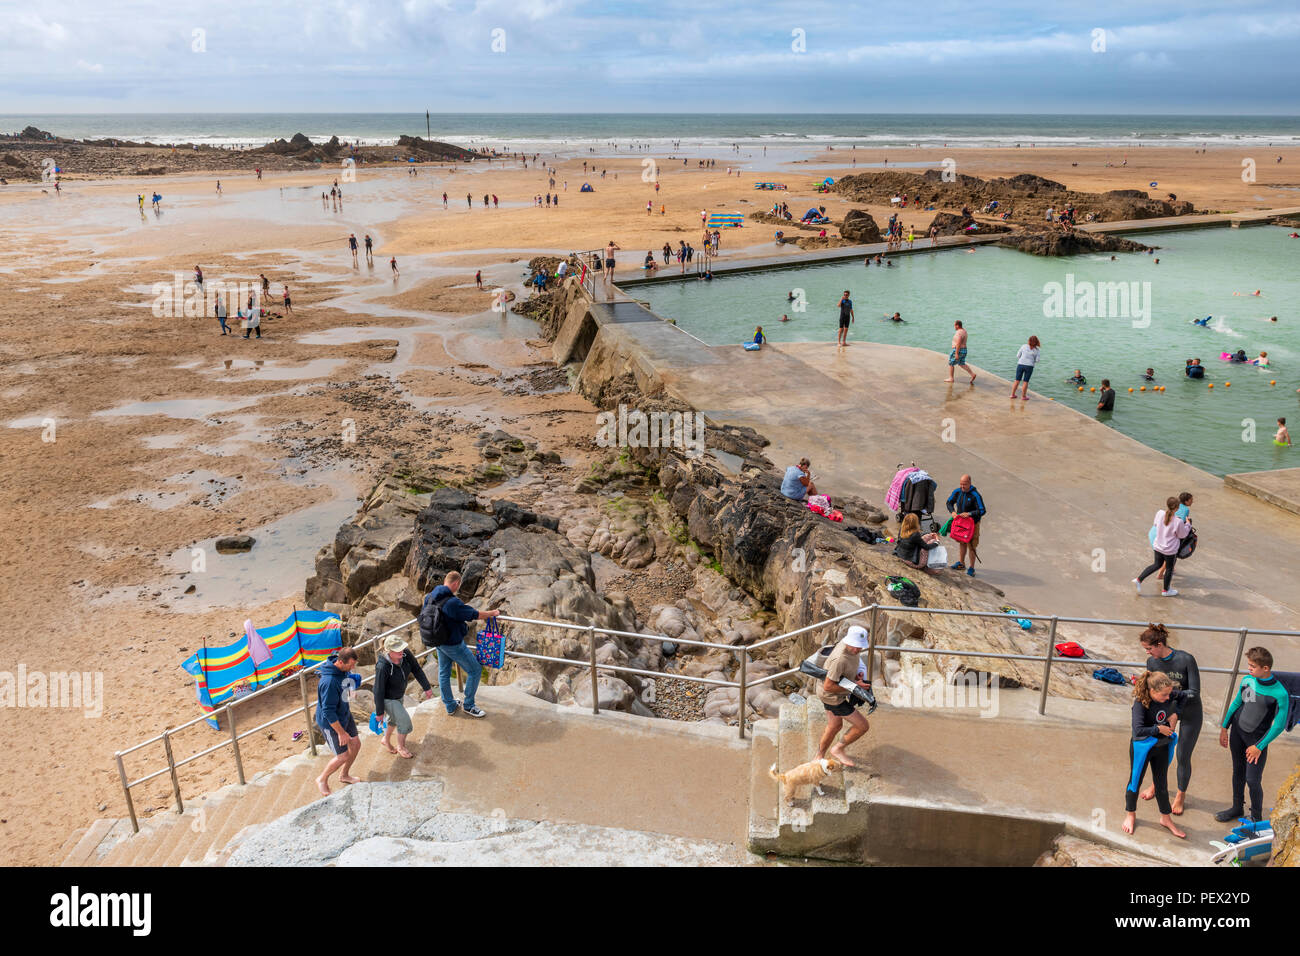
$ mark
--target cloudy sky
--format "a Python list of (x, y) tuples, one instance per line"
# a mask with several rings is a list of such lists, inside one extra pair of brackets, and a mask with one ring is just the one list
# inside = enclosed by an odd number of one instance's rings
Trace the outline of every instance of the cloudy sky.
[(671, 0), (230, 0), (201, 3), (188, 0), (63, 0), (48, 5), (0, 0), (0, 114), (65, 112), (480, 111), (605, 112), (991, 112), (1300, 114), (1300, 7), (1294, 2), (1209, 3), (1196, 0), (1065, 3), (972, 0), (858, 4), (814, 0), (733, 4)]

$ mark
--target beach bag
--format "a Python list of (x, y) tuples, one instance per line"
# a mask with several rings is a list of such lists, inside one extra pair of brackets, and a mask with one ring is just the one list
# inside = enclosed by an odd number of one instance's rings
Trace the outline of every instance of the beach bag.
[(1092, 675), (1094, 679), (1097, 679), (1112, 684), (1125, 685), (1126, 681), (1119, 671), (1111, 667), (1095, 669)]
[(940, 568), (947, 564), (948, 560), (948, 555), (945, 547), (940, 545), (930, 550), (927, 562), (927, 567)]
[(908, 578), (900, 576), (889, 576), (886, 580), (887, 590), (903, 605), (909, 607), (919, 607), (920, 592), (919, 587)]
[(387, 717), (381, 722), (378, 718), (377, 714), (372, 713), (369, 722), (369, 730), (376, 736), (381, 736), (385, 733), (387, 721)]
[(505, 658), (505, 638), (497, 619), (490, 617), (478, 635), (475, 650), (476, 660), (483, 666), (498, 669), (504, 666)]
[(1196, 531), (1193, 528), (1189, 530), (1187, 537), (1182, 540), (1177, 555), (1178, 560), (1185, 559), (1190, 557), (1196, 550), (1198, 538)]
[(1061, 657), (1082, 658), (1086, 656), (1085, 652), (1081, 645), (1072, 641), (1055, 644), (1055, 650)]
[(831, 502), (827, 495), (811, 495), (807, 500), (810, 507), (817, 506), (821, 509), (819, 513), (825, 513), (831, 509)]
[(952, 518), (950, 523), (949, 534), (952, 539), (960, 543), (968, 543), (974, 538), (976, 523), (973, 517), (960, 515)]

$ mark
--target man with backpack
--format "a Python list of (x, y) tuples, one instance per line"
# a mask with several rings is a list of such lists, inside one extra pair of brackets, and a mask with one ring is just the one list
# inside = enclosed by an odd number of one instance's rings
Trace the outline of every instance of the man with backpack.
[[(475, 695), (480, 681), (482, 667), (465, 643), (468, 622), (491, 619), (500, 615), (498, 610), (479, 611), (463, 603), (456, 595), (462, 583), (460, 572), (452, 571), (445, 576), (443, 584), (434, 589), (426, 599), (418, 618), (422, 642), (427, 649), (436, 648), (439, 662), (439, 688), (442, 701), (449, 715), (454, 715), (461, 706), (467, 715), (478, 718), (486, 716), (475, 704)], [(459, 665), (466, 678), (464, 705), (453, 697), (450, 678), (452, 665)]]
[[(949, 496), (946, 503), (948, 511), (953, 514), (949, 535), (959, 544), (959, 560), (951, 565), (951, 569), (964, 570), (970, 577), (975, 575), (974, 567), (980, 535), (980, 522), (986, 511), (982, 497), (974, 486), (970, 475), (962, 475), (958, 487)], [(970, 565), (966, 564), (968, 548), (970, 553)]]

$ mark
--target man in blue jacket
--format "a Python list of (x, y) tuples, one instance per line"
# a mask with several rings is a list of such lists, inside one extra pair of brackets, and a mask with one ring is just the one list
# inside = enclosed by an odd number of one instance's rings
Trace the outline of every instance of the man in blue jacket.
[(318, 703), (315, 720), (333, 757), (316, 781), (323, 796), (331, 794), (327, 779), (337, 770), (343, 770), (339, 780), (345, 784), (360, 783), (360, 779), (351, 776), (349, 772), (359, 753), (360, 741), (357, 728), (349, 706), (352, 694), (358, 685), (352, 672), (357, 667), (357, 652), (352, 647), (346, 647), (331, 655), (318, 671)]
[[(959, 560), (950, 566), (957, 570), (965, 570), (970, 577), (975, 575), (974, 567), (980, 535), (980, 521), (986, 512), (982, 497), (974, 486), (970, 475), (963, 475), (960, 480), (959, 487), (952, 492), (946, 502), (947, 510), (955, 516), (969, 515), (975, 522), (974, 534), (969, 542), (959, 542)], [(968, 548), (970, 553), (970, 565), (966, 564)]]
[[(439, 625), (431, 636), (438, 653), (440, 695), (449, 715), (453, 715), (463, 706), (464, 714), (481, 719), (486, 713), (475, 706), (475, 696), (481, 677), (482, 666), (465, 643), (468, 622), (496, 618), (500, 612), (496, 610), (479, 611), (461, 601), (456, 595), (461, 585), (461, 575), (454, 570), (445, 575), (444, 584), (434, 589), (425, 600), (424, 608), (435, 605), (439, 608)], [(450, 676), (453, 665), (459, 665), (466, 678), (464, 705), (452, 695)], [(422, 627), (422, 639), (427, 638)]]

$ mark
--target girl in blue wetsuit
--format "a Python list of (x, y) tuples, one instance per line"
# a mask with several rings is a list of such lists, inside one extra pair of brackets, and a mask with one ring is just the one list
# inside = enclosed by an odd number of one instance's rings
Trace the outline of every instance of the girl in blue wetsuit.
[(1134, 684), (1134, 699), (1132, 707), (1132, 735), (1129, 746), (1130, 778), (1125, 793), (1125, 816), (1123, 832), (1133, 834), (1136, 824), (1136, 810), (1139, 787), (1148, 767), (1151, 771), (1155, 797), (1160, 813), (1160, 824), (1180, 839), (1186, 836), (1173, 821), (1167, 787), (1168, 766), (1171, 758), (1171, 741), (1175, 739), (1178, 722), (1177, 706), (1173, 698), (1173, 682), (1164, 673), (1148, 671), (1139, 675)]
[[(1182, 815), (1191, 775), (1191, 757), (1199, 736), (1203, 720), (1199, 671), (1195, 658), (1185, 650), (1175, 649), (1169, 646), (1167, 629), (1161, 624), (1151, 624), (1140, 636), (1141, 643), (1148, 656), (1146, 666), (1148, 671), (1164, 673), (1173, 683), (1174, 688), (1171, 700), (1176, 704), (1178, 716), (1176, 792), (1171, 807), (1172, 815)], [(1140, 795), (1145, 799), (1152, 799), (1156, 793), (1153, 784)]]

